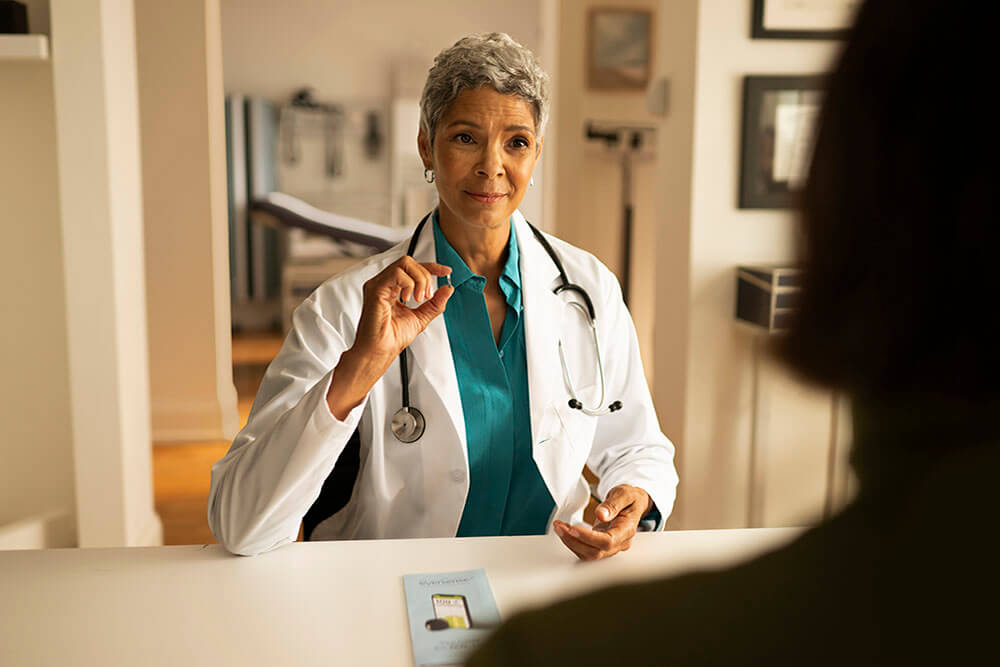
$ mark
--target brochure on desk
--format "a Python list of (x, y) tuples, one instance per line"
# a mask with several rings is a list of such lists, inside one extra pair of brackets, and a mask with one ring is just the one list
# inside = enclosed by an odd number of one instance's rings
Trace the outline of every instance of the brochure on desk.
[(478, 569), (467, 571), (403, 575), (415, 665), (419, 667), (459, 665), (477, 648), (500, 622), (499, 612), (485, 570)]

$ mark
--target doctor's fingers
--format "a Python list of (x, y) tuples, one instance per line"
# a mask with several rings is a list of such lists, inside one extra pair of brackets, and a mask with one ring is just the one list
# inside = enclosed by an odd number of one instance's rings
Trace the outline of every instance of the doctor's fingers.
[(636, 511), (629, 508), (619, 514), (612, 522), (598, 522), (593, 528), (585, 525), (568, 526), (567, 532), (580, 541), (600, 550), (618, 550), (622, 544), (631, 539), (635, 535), (640, 517)]
[(404, 290), (401, 295), (405, 301), (413, 300), (421, 302), (431, 298), (437, 286), (436, 277), (447, 275), (451, 272), (451, 268), (432, 262), (420, 263), (409, 256), (404, 256), (394, 263), (413, 281), (412, 290)]
[(572, 530), (567, 527), (559, 527), (557, 523), (555, 530), (563, 544), (582, 560), (597, 560), (609, 557), (621, 550), (619, 545), (612, 545), (606, 549), (600, 548), (582, 540)]
[(423, 279), (414, 272), (408, 271), (406, 267), (397, 263), (389, 267), (373, 279), (371, 290), (377, 300), (385, 302), (401, 299), (406, 302), (412, 299), (415, 292), (420, 289)]
[(452, 271), (451, 267), (431, 262), (422, 263), (418, 263), (410, 257), (414, 270), (420, 274), (421, 280), (418, 290), (416, 292), (419, 298), (416, 300), (423, 301), (429, 299), (436, 294), (438, 284), (437, 277), (441, 277), (450, 275)]
[(436, 284), (435, 276), (451, 273), (451, 268), (434, 263), (418, 263), (411, 257), (403, 257), (387, 267), (381, 272), (366, 282), (364, 286), (365, 293), (383, 302), (401, 298), (405, 301), (415, 300), (423, 301), (430, 297)]

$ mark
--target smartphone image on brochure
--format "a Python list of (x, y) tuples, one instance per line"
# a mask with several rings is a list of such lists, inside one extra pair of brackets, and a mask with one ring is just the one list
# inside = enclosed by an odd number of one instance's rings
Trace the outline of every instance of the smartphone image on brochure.
[(435, 617), (446, 622), (450, 628), (469, 629), (473, 627), (466, 597), (462, 595), (452, 594), (432, 594), (431, 599)]

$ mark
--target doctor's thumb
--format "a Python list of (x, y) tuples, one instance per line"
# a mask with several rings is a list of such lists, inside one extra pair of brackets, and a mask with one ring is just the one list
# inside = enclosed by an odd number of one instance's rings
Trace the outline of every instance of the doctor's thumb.
[(447, 302), (455, 290), (453, 286), (445, 285), (437, 289), (432, 297), (414, 310), (414, 314), (419, 318), (421, 324), (421, 328), (425, 328), (432, 320), (444, 312)]
[(608, 522), (612, 520), (630, 503), (626, 489), (621, 486), (616, 486), (610, 490), (606, 498), (595, 510), (595, 515), (597, 519), (604, 522)]
[(618, 508), (612, 503), (605, 501), (596, 508), (595, 515), (598, 520), (604, 522), (608, 522), (614, 519), (614, 518), (619, 512)]

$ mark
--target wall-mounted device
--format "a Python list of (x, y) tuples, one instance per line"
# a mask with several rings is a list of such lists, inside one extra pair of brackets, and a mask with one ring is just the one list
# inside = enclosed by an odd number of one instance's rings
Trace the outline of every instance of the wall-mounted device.
[(801, 290), (803, 273), (801, 267), (765, 264), (741, 266), (737, 267), (737, 280), (736, 319), (740, 322), (760, 328), (769, 333), (775, 333), (787, 330)]
[(25, 4), (11, 0), (0, 0), (0, 34), (28, 34), (28, 25), (27, 8)]
[(301, 158), (301, 135), (316, 131), (323, 134), (325, 146), (325, 173), (328, 178), (334, 178), (343, 174), (344, 167), (343, 160), (343, 134), (344, 112), (340, 106), (315, 100), (312, 88), (303, 88), (294, 92), (289, 102), (282, 108), (280, 120), (282, 127), (280, 134), (281, 140), (281, 158), (286, 164), (293, 165), (298, 163)]
[(585, 138), (593, 145), (603, 145), (609, 157), (617, 157), (620, 161), (622, 169), (622, 273), (621, 278), (623, 298), (627, 306), (629, 304), (630, 292), (631, 252), (633, 240), (634, 212), (632, 185), (632, 170), (634, 162), (655, 158), (655, 127), (609, 122), (597, 122), (588, 120), (585, 125)]

